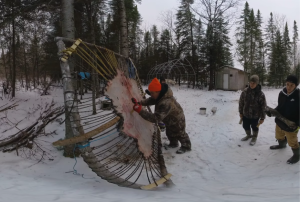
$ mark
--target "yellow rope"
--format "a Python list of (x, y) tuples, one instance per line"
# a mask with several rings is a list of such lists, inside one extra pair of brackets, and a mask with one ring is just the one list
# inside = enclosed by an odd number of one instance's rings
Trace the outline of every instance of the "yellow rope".
[(107, 58), (113, 62), (113, 66), (116, 70), (118, 66), (118, 62), (116, 58), (114, 56), (116, 55), (114, 53), (107, 49), (105, 49), (105, 53)]
[(104, 56), (102, 52), (95, 46), (97, 50), (107, 62), (111, 68), (114, 72), (115, 74), (116, 72), (112, 65), (112, 62)]
[(79, 46), (82, 41), (81, 39), (77, 39), (72, 46), (62, 51), (63, 54), (64, 52), (64, 54), (60, 60), (63, 62), (66, 62), (71, 55), (72, 53), (76, 52), (75, 49)]
[[(102, 64), (110, 74), (113, 74), (110, 70), (105, 64), (103, 61), (96, 52), (93, 52), (96, 57)], [(108, 64), (109, 64), (109, 63), (107, 60)], [(105, 57), (104, 59), (106, 59)]]
[[(83, 59), (84, 59), (85, 63), (86, 62), (92, 67), (106, 80), (108, 80), (98, 69), (94, 64), (89, 61), (87, 57), (83, 54), (81, 53), (84, 53), (90, 57), (93, 61), (94, 63), (94, 60), (83, 48), (79, 47), (78, 46), (79, 50), (80, 51), (76, 51), (81, 54), (77, 54)], [(96, 64), (98, 65), (97, 62)]]
[[(89, 51), (95, 55), (93, 51), (84, 43), (82, 43)], [(99, 63), (96, 63), (100, 68), (101, 69), (105, 72), (106, 76), (107, 75), (109, 74), (99, 65), (97, 64)], [(97, 57), (97, 56), (96, 55), (96, 57)]]
[(118, 64), (118, 60), (117, 60), (113, 51), (106, 49), (106, 50), (108, 54), (111, 58), (111, 60), (115, 62), (115, 67), (117, 70)]
[[(103, 65), (108, 71), (112, 74), (110, 70), (109, 69), (98, 55), (93, 51), (84, 43), (81, 44), (84, 44), (87, 49), (96, 56), (96, 57)], [(96, 63), (103, 72), (107, 75), (108, 75), (108, 74), (103, 67), (102, 67), (97, 63)], [(103, 56), (106, 60), (109, 64), (109, 60)], [(90, 57), (91, 57), (87, 52), (86, 54)], [(99, 52), (101, 53), (100, 50)], [(115, 72), (116, 74), (116, 71)]]

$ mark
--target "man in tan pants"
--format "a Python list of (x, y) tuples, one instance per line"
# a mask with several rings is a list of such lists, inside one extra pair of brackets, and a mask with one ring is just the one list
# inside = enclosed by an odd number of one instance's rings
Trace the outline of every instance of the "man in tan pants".
[[(276, 123), (276, 133), (275, 138), (278, 140), (285, 140), (285, 136), (286, 137), (288, 144), (292, 149), (296, 149), (299, 148), (298, 138), (297, 136), (297, 132), (289, 132), (282, 130)], [(276, 146), (278, 146), (277, 144)]]
[[(297, 135), (300, 123), (299, 116), (300, 94), (300, 90), (297, 88), (298, 84), (298, 80), (296, 76), (291, 75), (286, 78), (286, 86), (279, 94), (278, 101), (278, 105), (275, 109), (284, 117), (289, 120), (297, 124), (296, 128), (291, 128), (287, 126), (284, 122), (277, 118), (275, 119), (276, 125), (276, 134), (275, 136), (278, 141), (278, 145), (274, 145), (269, 148), (272, 149), (280, 149), (285, 148), (287, 143), (291, 146), (293, 152), (293, 156), (286, 162), (289, 164), (293, 164), (299, 162), (299, 145)], [(269, 116), (272, 116), (267, 112), (266, 114)]]

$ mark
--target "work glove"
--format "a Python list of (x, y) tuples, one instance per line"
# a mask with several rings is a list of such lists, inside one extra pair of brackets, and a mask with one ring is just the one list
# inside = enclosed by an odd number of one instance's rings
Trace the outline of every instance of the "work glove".
[(271, 117), (272, 116), (270, 111), (265, 111), (265, 112), (268, 117)]
[(134, 104), (138, 103), (138, 101), (134, 98), (131, 99)]
[(133, 107), (133, 110), (137, 112), (137, 113), (141, 113), (140, 112), (142, 109), (142, 105), (138, 103), (135, 103)]
[(140, 112), (142, 109), (142, 105), (134, 98), (131, 99), (134, 104), (133, 109), (135, 111), (138, 113), (140, 113)]
[(298, 128), (295, 128), (294, 133), (298, 133), (298, 132), (300, 128), (300, 127), (296, 127)]

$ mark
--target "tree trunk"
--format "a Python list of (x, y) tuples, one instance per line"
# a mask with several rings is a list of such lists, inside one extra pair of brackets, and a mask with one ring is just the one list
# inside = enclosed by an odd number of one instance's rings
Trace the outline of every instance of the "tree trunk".
[[(74, 0), (62, 0), (62, 32), (62, 36), (68, 38), (73, 39), (75, 38), (74, 17)], [(72, 58), (69, 58), (69, 60), (67, 66), (63, 66), (66, 65), (61, 62), (62, 74), (64, 89), (65, 90), (69, 91), (71, 88), (73, 91), (73, 93), (70, 93), (70, 97), (66, 96), (66, 93), (65, 96), (65, 102), (66, 108), (70, 108), (68, 100), (73, 99), (74, 104), (76, 104), (76, 109), (77, 107), (77, 102), (75, 95), (74, 87), (74, 83), (72, 79), (70, 79), (71, 77), (71, 73), (74, 69), (73, 65)], [(65, 137), (66, 139), (80, 134), (80, 131), (76, 131), (71, 125), (70, 119), (72, 119), (72, 116), (67, 112), (71, 109), (67, 110), (66, 109), (65, 115), (66, 116), (65, 125), (66, 130), (65, 131)], [(69, 157), (73, 157), (74, 155), (73, 156), (74, 145), (71, 145), (64, 147), (64, 156)], [(59, 51), (64, 50), (64, 45), (62, 41), (61, 40), (62, 45), (58, 43), (59, 49)], [(79, 114), (79, 112), (77, 115), (72, 113), (71, 115), (78, 116), (79, 118), (75, 118), (76, 120), (80, 120)], [(64, 78), (64, 74), (68, 74), (66, 75), (70, 78)], [(63, 68), (66, 68), (67, 73), (63, 71)], [(83, 130), (82, 127), (81, 130)], [(70, 64), (71, 66), (68, 65)]]
[(14, 10), (14, 6), (12, 6), (12, 33), (13, 31), (12, 36), (12, 46), (13, 56), (13, 60), (12, 77), (11, 85), (12, 89), (12, 95), (10, 96), (15, 97), (15, 90), (16, 74), (16, 55), (15, 38), (15, 25)]
[(68, 38), (73, 39), (75, 38), (74, 17), (74, 0), (62, 0), (62, 36)]
[(24, 56), (24, 62), (25, 76), (25, 81), (26, 91), (28, 91), (28, 83), (29, 85), (28, 76), (27, 67), (26, 56), (25, 43), (24, 44), (24, 49), (23, 47), (24, 52), (23, 50)]
[[(84, 134), (84, 132), (79, 120), (80, 120), (80, 116), (78, 110), (78, 105), (73, 84), (73, 81), (71, 77), (71, 74), (69, 66), (68, 61), (64, 63), (60, 61), (63, 83), (64, 96), (65, 104), (65, 113), (66, 119), (65, 123), (66, 127), (66, 139), (76, 136)], [(71, 145), (64, 147), (64, 156), (69, 157), (73, 157), (74, 155), (73, 156), (74, 145)], [(57, 42), (57, 44), (60, 54), (64, 49), (65, 51), (65, 46), (63, 42), (61, 40)]]
[(8, 75), (6, 67), (6, 60), (4, 52), (4, 50), (2, 47), (2, 56), (3, 64), (5, 75), (6, 81), (8, 81)]
[(124, 57), (129, 57), (128, 39), (127, 27), (126, 12), (124, 0), (119, 0), (118, 3), (119, 8), (120, 24), (121, 35), (120, 40), (121, 44), (121, 52), (120, 50), (121, 55), (126, 56)]
[[(192, 16), (191, 18), (190, 3), (189, 6), (189, 16), (190, 30), (191, 38), (192, 58), (191, 64), (194, 69), (195, 63), (195, 55), (194, 42), (193, 27)], [(193, 90), (195, 86), (195, 79), (194, 77), (193, 86)]]

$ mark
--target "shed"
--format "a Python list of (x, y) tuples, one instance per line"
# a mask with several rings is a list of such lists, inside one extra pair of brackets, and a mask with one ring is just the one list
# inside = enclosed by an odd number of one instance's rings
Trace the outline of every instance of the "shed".
[(228, 66), (225, 66), (216, 71), (215, 78), (215, 83), (216, 89), (226, 90), (230, 90), (234, 91), (239, 90), (243, 90), (246, 86), (248, 83), (248, 77), (247, 73), (243, 71), (243, 70)]

